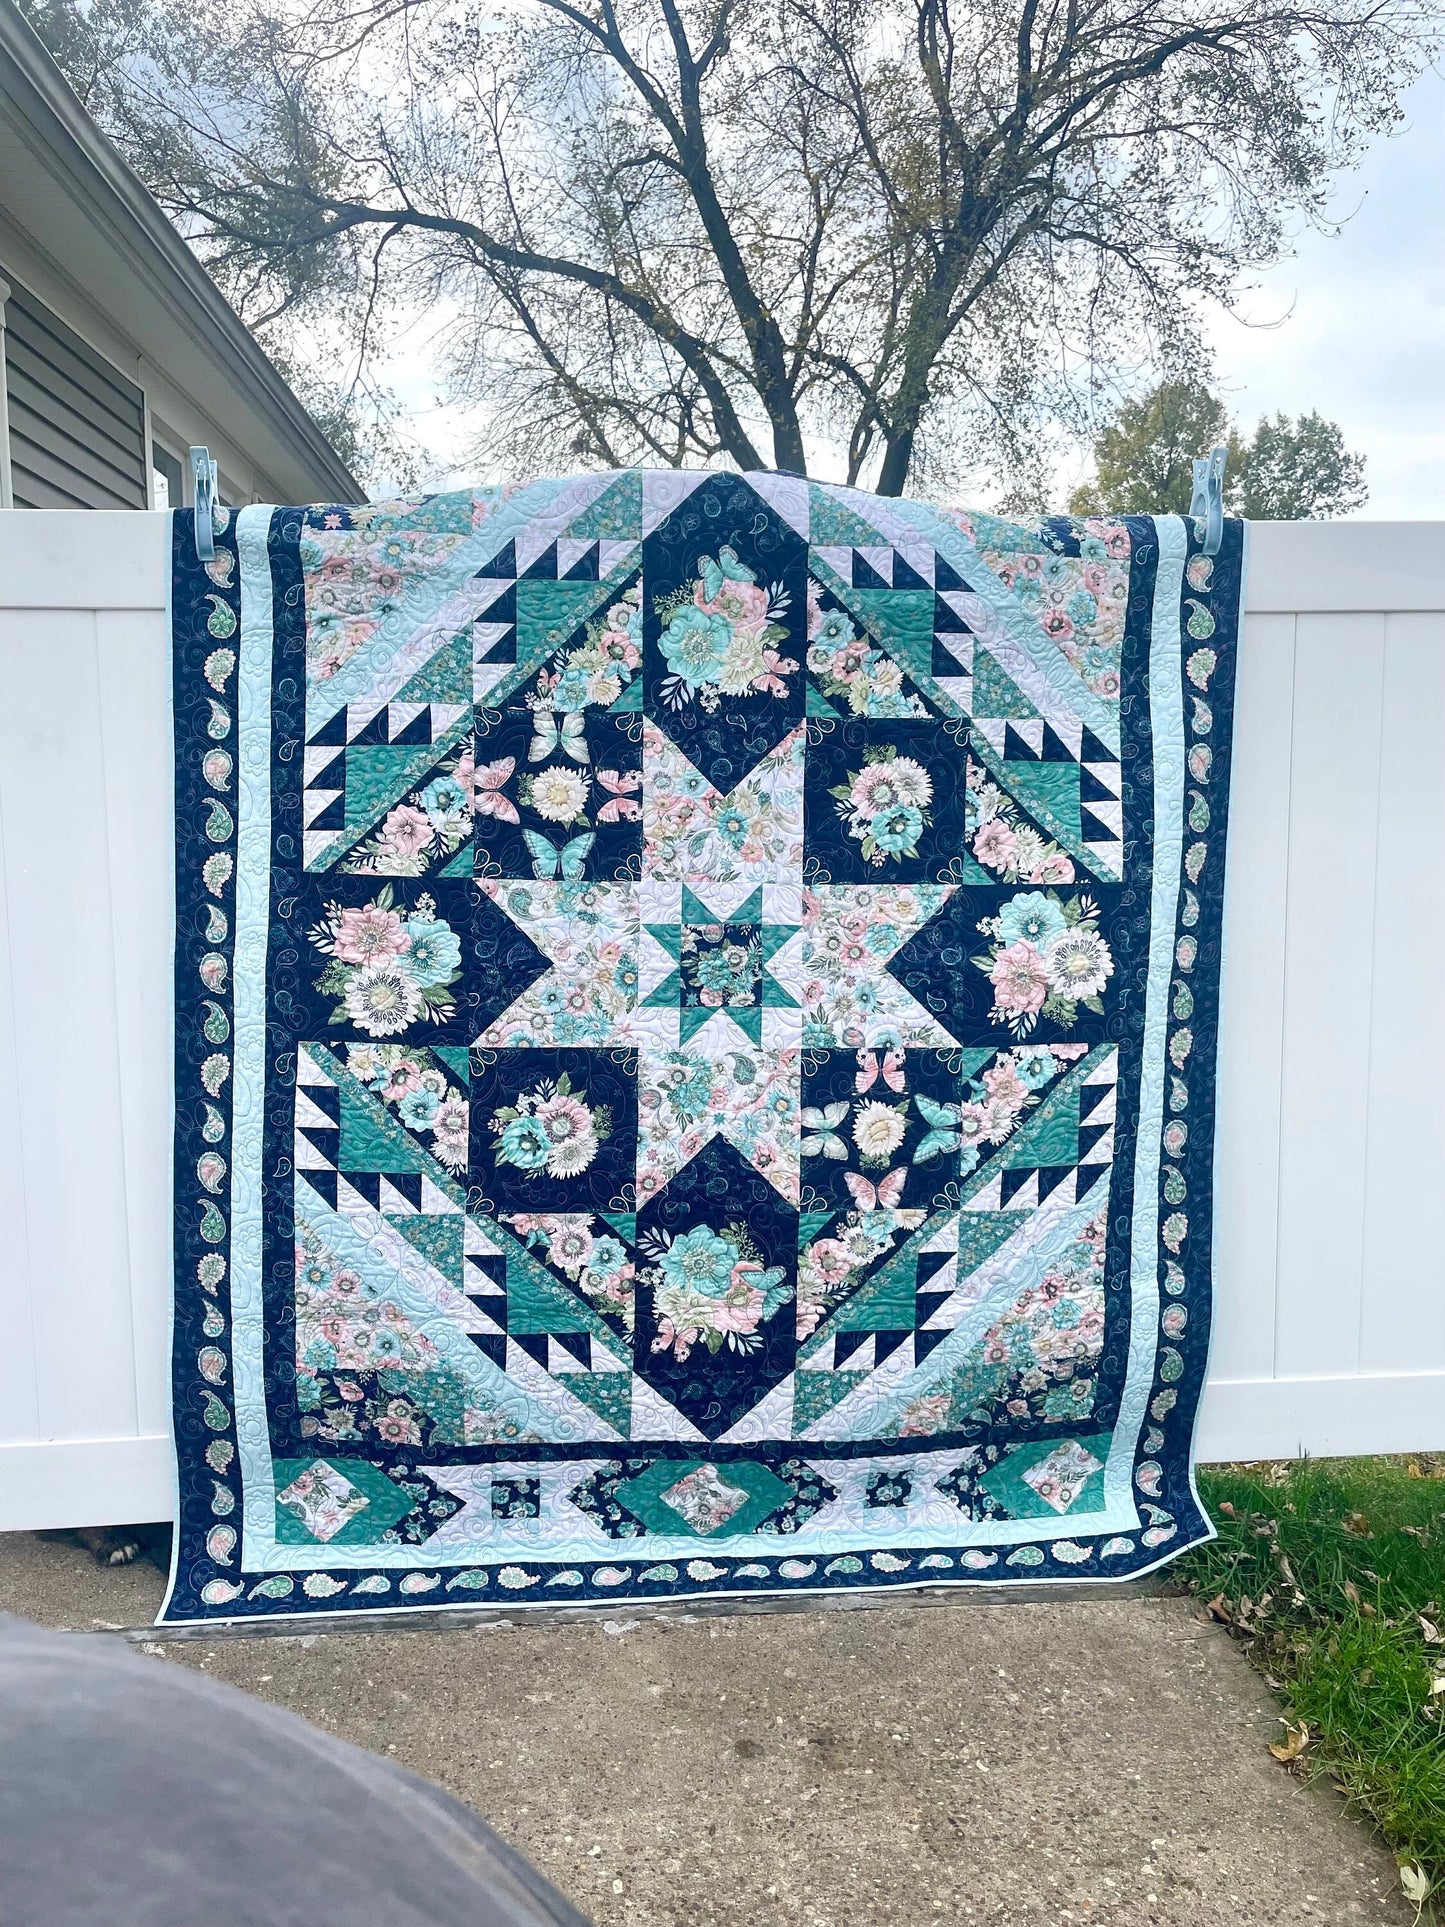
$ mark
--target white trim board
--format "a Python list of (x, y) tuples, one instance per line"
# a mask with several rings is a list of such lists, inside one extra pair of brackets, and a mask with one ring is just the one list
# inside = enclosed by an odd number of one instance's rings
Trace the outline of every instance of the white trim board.
[[(1245, 608), (1248, 614), (1371, 611), (1439, 610), (1445, 601), (1445, 523), (1257, 523), (1251, 525)], [(164, 512), (51, 511), (36, 522), (0, 513), (0, 608), (165, 608), (168, 519)], [(103, 587), (85, 558), (93, 548), (104, 554), (107, 572)], [(124, 531), (101, 526), (119, 517)]]
[(1250, 524), (1245, 601), (1246, 613), (1314, 613), (1439, 611), (1445, 601), (1445, 522), (1263, 522)]
[(0, 614), (20, 610), (145, 610), (163, 614), (167, 605), (170, 517), (166, 511), (14, 511), (0, 512)]
[(1438, 1451), (1445, 1436), (1445, 1372), (1344, 1377), (1208, 1381), (1203, 1399), (1196, 1438), (1197, 1458), (1203, 1463), (1295, 1458), (1305, 1453), (1317, 1457)]
[(0, 1530), (31, 1530), (102, 1524), (139, 1524), (172, 1517), (174, 1477), (170, 1437), (166, 1435), (0, 1444)]
[[(1445, 1410), (1445, 1372), (1364, 1377), (1209, 1382), (1196, 1435), (1200, 1463), (1292, 1458), (1307, 1450), (1313, 1457), (1437, 1450), (1442, 1436), (1441, 1415)], [(174, 1477), (168, 1436), (0, 1444), (0, 1530), (23, 1530), (104, 1523), (139, 1523), (171, 1516)]]

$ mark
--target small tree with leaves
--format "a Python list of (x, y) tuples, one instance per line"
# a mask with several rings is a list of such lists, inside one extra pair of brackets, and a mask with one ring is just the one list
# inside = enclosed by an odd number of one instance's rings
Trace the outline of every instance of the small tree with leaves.
[(1284, 414), (1262, 419), (1250, 440), (1229, 423), (1224, 403), (1200, 382), (1165, 382), (1140, 401), (1124, 404), (1094, 443), (1095, 479), (1072, 492), (1069, 505), (1074, 513), (1188, 513), (1193, 489), (1193, 460), (1222, 443), (1226, 448), (1225, 501), (1228, 512), (1254, 519), (1323, 519), (1351, 512), (1367, 500), (1363, 456), (1347, 451), (1340, 427), (1312, 412), (1292, 424)]
[(1192, 459), (1207, 453), (1227, 436), (1225, 407), (1202, 383), (1164, 382), (1142, 399), (1122, 405), (1113, 421), (1103, 428), (1094, 443), (1095, 480), (1075, 490), (1069, 502), (1074, 513), (1187, 513), (1192, 496)]
[(1246, 443), (1236, 436), (1230, 453), (1237, 461), (1237, 485), (1229, 499), (1235, 512), (1255, 520), (1329, 519), (1362, 508), (1368, 496), (1363, 455), (1347, 450), (1340, 427), (1313, 412), (1292, 422), (1282, 413), (1260, 420), (1252, 439)]

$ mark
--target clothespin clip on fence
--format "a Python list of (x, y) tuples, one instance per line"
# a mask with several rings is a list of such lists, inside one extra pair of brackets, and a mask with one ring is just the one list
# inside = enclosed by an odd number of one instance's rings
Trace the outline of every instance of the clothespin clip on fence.
[(1204, 523), (1202, 545), (1204, 555), (1212, 557), (1218, 555), (1222, 542), (1224, 513), (1222, 492), (1227, 452), (1225, 446), (1217, 446), (1207, 458), (1193, 460), (1193, 490), (1189, 513), (1191, 518)]
[(214, 526), (215, 512), (219, 504), (219, 493), (217, 464), (210, 457), (208, 447), (202, 445), (189, 447), (189, 462), (192, 486), (196, 552), (199, 560), (205, 562), (214, 559)]

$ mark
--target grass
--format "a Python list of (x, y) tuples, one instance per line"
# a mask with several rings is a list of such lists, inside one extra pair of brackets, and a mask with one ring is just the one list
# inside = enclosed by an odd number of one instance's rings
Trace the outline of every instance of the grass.
[(1445, 1903), (1445, 1458), (1424, 1456), (1205, 1468), (1198, 1474), (1201, 1493), (1221, 1536), (1184, 1557), (1174, 1569), (1237, 1637), (1285, 1703), (1278, 1744), (1297, 1771), (1323, 1772), (1380, 1831), (1402, 1866), (1402, 1886), (1412, 1900)]

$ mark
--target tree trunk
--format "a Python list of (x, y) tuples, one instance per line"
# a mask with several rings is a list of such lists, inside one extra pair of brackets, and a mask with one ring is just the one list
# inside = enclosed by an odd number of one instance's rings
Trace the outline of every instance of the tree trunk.
[(889, 437), (875, 490), (877, 494), (884, 496), (901, 496), (906, 488), (916, 437), (916, 425), (911, 423)]
[(789, 419), (773, 421), (773, 465), (775, 470), (805, 476), (808, 472), (801, 431), (795, 415)]

